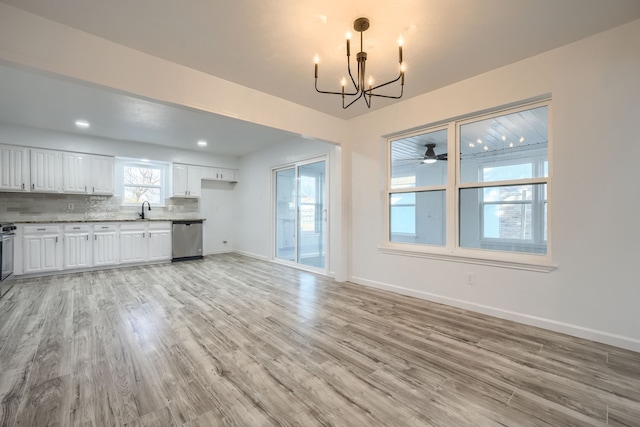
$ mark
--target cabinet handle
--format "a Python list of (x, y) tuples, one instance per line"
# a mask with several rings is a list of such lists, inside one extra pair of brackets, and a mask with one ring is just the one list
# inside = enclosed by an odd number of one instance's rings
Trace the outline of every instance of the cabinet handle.
[(86, 193), (87, 191), (87, 187), (86, 185), (84, 190), (85, 190)]
[(94, 240), (97, 241), (97, 235), (94, 235)]
[(25, 188), (25, 184), (23, 182), (22, 184), (22, 190), (26, 189)]
[(103, 229), (108, 229), (108, 226), (102, 226), (104, 227), (100, 227)]
[(56, 235), (55, 240), (55, 242), (58, 243), (58, 238)]
[(95, 186), (93, 186), (92, 189), (92, 193), (95, 193)]
[(78, 230), (82, 227), (73, 227), (74, 230)]
[(34, 191), (35, 187), (35, 184), (32, 184), (32, 188)]
[(46, 228), (38, 228), (37, 231), (46, 231)]
[(86, 241), (90, 240), (88, 239), (88, 235), (86, 235)]

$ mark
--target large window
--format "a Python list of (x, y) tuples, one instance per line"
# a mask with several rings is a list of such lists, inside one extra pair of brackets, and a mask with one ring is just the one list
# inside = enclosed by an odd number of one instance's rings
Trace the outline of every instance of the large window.
[(119, 186), (123, 205), (139, 205), (147, 200), (151, 205), (160, 206), (164, 204), (165, 192), (166, 185), (168, 178), (168, 164), (163, 162), (149, 161), (119, 158), (116, 163), (117, 185)]
[(389, 231), (388, 241), (392, 244), (417, 244), (416, 250), (424, 252), (432, 251), (467, 257), (477, 256), (490, 258), (495, 254), (505, 253), (544, 256), (548, 255), (548, 203), (547, 194), (549, 185), (548, 136), (548, 121), (550, 105), (547, 101), (469, 119), (451, 121), (446, 125), (402, 136), (389, 140), (389, 179), (388, 183)]

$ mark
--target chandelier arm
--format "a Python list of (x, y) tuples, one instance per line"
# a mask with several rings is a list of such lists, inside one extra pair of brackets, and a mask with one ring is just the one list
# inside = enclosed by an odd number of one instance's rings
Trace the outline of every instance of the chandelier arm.
[[(365, 92), (360, 91), (358, 96), (350, 102), (345, 106), (344, 101), (344, 96), (343, 99), (343, 109), (345, 109), (352, 105), (354, 103), (362, 97), (363, 97), (364, 93)], [(365, 99), (366, 101), (366, 98)]]
[[(325, 91), (323, 90), (318, 89), (317, 84), (317, 80), (316, 78), (315, 84), (315, 88), (318, 93), (327, 94), (343, 95), (344, 94), (342, 92)], [(345, 91), (344, 95), (347, 96), (353, 96), (358, 94), (358, 92), (352, 92), (354, 93), (346, 92)]]
[(395, 99), (400, 99), (403, 95), (404, 84), (403, 86), (402, 84), (400, 94), (397, 96), (386, 95), (378, 94), (373, 94), (375, 93), (368, 94), (371, 96), (384, 98)]
[[(404, 73), (400, 73), (398, 77), (393, 80), (387, 82), (368, 89), (364, 92), (369, 92), (394, 83), (398, 81), (402, 78), (402, 74)], [(376, 96), (375, 94), (372, 95)]]

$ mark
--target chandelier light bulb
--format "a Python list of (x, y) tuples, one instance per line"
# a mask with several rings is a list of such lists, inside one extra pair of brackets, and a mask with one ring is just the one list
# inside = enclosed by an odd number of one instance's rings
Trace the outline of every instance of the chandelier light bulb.
[(317, 53), (314, 57), (314, 63), (317, 64), (319, 63), (319, 56)]

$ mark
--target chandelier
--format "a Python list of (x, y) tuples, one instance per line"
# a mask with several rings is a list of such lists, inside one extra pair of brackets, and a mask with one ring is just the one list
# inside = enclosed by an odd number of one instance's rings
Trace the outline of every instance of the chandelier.
[[(371, 108), (371, 101), (372, 97), (376, 97), (396, 99), (400, 99), (403, 94), (405, 71), (405, 66), (403, 62), (402, 47), (402, 39), (399, 40), (399, 57), (400, 71), (398, 77), (388, 82), (373, 86), (374, 81), (372, 76), (369, 77), (367, 86), (365, 86), (366, 65), (367, 53), (363, 51), (363, 32), (369, 28), (370, 24), (367, 18), (362, 17), (355, 20), (353, 26), (354, 30), (360, 33), (360, 52), (356, 53), (358, 67), (357, 74), (357, 79), (353, 78), (350, 65), (350, 33), (347, 33), (346, 46), (348, 74), (354, 89), (347, 89), (347, 80), (343, 77), (341, 83), (342, 88), (341, 92), (325, 91), (318, 89), (318, 68), (319, 58), (317, 54), (315, 57), (315, 88), (318, 93), (340, 95), (342, 96), (342, 104), (344, 110), (356, 102), (358, 99), (363, 98), (368, 108)], [(374, 91), (397, 82), (400, 81), (400, 93), (396, 96), (374, 93)]]

